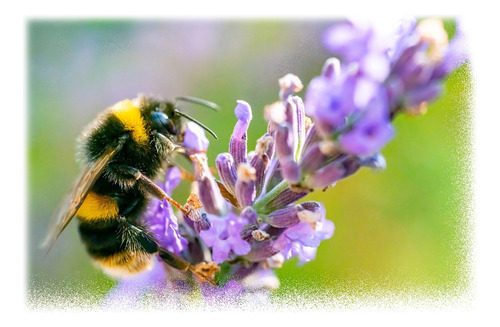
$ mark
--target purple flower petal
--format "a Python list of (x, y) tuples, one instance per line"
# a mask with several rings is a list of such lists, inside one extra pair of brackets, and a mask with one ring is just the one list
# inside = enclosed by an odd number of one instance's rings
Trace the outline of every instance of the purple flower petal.
[[(200, 231), (200, 236), (207, 245), (212, 248), (212, 258), (214, 262), (221, 263), (227, 260), (232, 251), (238, 255), (244, 255), (250, 251), (250, 245), (240, 237), (241, 232), (244, 226), (248, 222), (242, 218), (231, 212), (225, 217), (221, 217), (210, 215), (210, 220), (212, 221), (212, 225), (210, 229), (205, 231)], [(247, 247), (244, 243), (248, 245)]]
[(205, 132), (201, 127), (193, 122), (188, 122), (186, 126), (186, 132), (185, 130), (183, 145), (189, 149), (192, 149), (198, 151), (206, 151), (209, 145), (209, 141), (206, 137)]
[(171, 195), (173, 191), (181, 181), (181, 174), (182, 176), (180, 169), (176, 167), (171, 167), (173, 168), (168, 169), (166, 173), (165, 189), (164, 189), (167, 194)]
[[(166, 200), (161, 200), (154, 198), (141, 218), (141, 220), (153, 234), (159, 243), (159, 245), (174, 253), (179, 253), (186, 248), (188, 241), (179, 235), (177, 217), (175, 216), (171, 206)], [(164, 185), (158, 185), (169, 194), (170, 194), (180, 181), (180, 170), (175, 167), (168, 170), (166, 174), (166, 181)]]
[(215, 263), (221, 263), (225, 261), (228, 258), (231, 247), (229, 243), (225, 240), (223, 240), (217, 239), (213, 245), (213, 251), (212, 258)]

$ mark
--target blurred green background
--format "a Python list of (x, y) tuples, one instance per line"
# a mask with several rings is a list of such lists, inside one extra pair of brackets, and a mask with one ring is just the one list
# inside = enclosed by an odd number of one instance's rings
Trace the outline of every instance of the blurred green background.
[[(28, 21), (28, 170), (28, 295), (38, 299), (51, 296), (82, 297), (92, 301), (102, 298), (115, 282), (93, 267), (79, 241), (75, 223), (71, 223), (48, 255), (38, 248), (47, 230), (50, 218), (79, 171), (75, 158), (75, 141), (81, 130), (102, 110), (120, 100), (144, 93), (170, 99), (178, 95), (191, 95), (218, 103), (224, 111), (217, 114), (190, 105), (184, 109), (212, 128), (220, 136), (218, 141), (211, 140), (208, 155), (212, 166), (217, 153), (227, 151), (229, 138), (236, 120), (232, 112), (238, 99), (251, 103), (254, 113), (248, 140), (250, 149), (266, 129), (262, 108), (278, 99), (278, 79), (288, 73), (298, 74), (305, 86), (319, 73), (325, 60), (330, 56), (321, 46), (321, 34), (333, 21), (297, 20), (293, 21), (265, 20), (228, 21), (221, 20), (121, 21), (102, 20), (80, 21), (33, 21)], [(299, 267), (296, 261), (287, 262), (277, 273), (281, 281), (281, 288), (273, 294), (277, 298), (317, 290), (314, 296), (326, 295), (332, 298), (360, 299), (368, 296), (417, 294), (424, 302), (437, 297), (463, 301), (468, 298), (472, 285), (471, 241), (472, 215), (472, 149), (471, 72), (467, 65), (451, 75), (441, 98), (431, 105), (426, 115), (419, 117), (398, 117), (395, 122), (396, 136), (383, 151), (389, 168), (378, 174), (364, 169), (325, 192), (312, 195), (305, 199), (321, 201), (327, 206), (327, 217), (336, 224), (335, 236), (320, 245), (316, 260)], [(173, 194), (181, 199), (188, 195), (186, 182)], [(454, 21), (446, 20), (445, 25), (450, 37), (454, 31)]]

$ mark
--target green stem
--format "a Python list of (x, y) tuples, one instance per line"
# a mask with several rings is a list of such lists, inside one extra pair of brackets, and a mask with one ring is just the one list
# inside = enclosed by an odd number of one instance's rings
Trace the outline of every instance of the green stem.
[(283, 180), (278, 184), (261, 198), (256, 202), (254, 203), (253, 208), (258, 212), (262, 211), (266, 206), (270, 202), (286, 189), (289, 187), (289, 186), (286, 180)]

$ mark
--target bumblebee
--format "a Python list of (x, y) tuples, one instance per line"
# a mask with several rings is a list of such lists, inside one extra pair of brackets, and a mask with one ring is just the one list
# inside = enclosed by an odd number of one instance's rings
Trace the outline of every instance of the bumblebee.
[(122, 100), (104, 111), (85, 129), (79, 140), (79, 154), (84, 163), (84, 169), (55, 215), (44, 244), (49, 250), (58, 237), (75, 215), (79, 224), (78, 230), (82, 241), (91, 259), (109, 275), (119, 277), (140, 272), (149, 268), (152, 263), (153, 255), (158, 253), (165, 263), (182, 271), (191, 271), (204, 280), (213, 281), (213, 271), (208, 264), (194, 266), (185, 259), (160, 247), (152, 234), (141, 223), (139, 218), (147, 206), (152, 196), (167, 200), (187, 214), (183, 208), (152, 181), (159, 173), (170, 156), (175, 152), (184, 149), (179, 145), (183, 137), (183, 117), (191, 120), (209, 132), (216, 138), (215, 134), (205, 126), (176, 108), (175, 103), (180, 100), (192, 102), (216, 109), (216, 105), (201, 99), (186, 97), (178, 97), (174, 103), (161, 101), (151, 97), (140, 96), (133, 100)]

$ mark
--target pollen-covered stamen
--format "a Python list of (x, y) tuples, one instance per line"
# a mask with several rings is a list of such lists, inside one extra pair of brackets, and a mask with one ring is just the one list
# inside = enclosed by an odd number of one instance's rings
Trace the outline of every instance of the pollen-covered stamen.
[(270, 105), (265, 106), (264, 111), (264, 117), (268, 122), (268, 133), (272, 134), (275, 130), (277, 125), (281, 123), (286, 120), (285, 112), (285, 108), (282, 102), (278, 101)]
[(254, 239), (258, 241), (262, 241), (266, 240), (270, 238), (270, 234), (262, 230), (258, 229), (257, 230), (253, 230), (251, 234)]
[(279, 83), (280, 89), (279, 96), (282, 101), (286, 101), (286, 100), (289, 96), (293, 95), (293, 93), (301, 91), (303, 89), (303, 85), (300, 79), (296, 75), (292, 74), (288, 74), (283, 77), (279, 79)]
[(268, 258), (264, 261), (262, 262), (262, 266), (266, 269), (280, 268), (282, 267), (285, 260), (283, 254), (279, 253), (276, 254)]
[(448, 36), (444, 28), (443, 22), (438, 19), (434, 19), (425, 19), (418, 23), (417, 29), (422, 41), (429, 44), (428, 53), (429, 59), (433, 62), (437, 63), (437, 62), (441, 61), (446, 51), (448, 43)]
[(215, 280), (214, 282), (215, 277), (215, 273), (220, 271), (222, 269), (214, 262), (202, 262), (194, 266), (189, 266), (189, 270), (193, 273), (200, 278), (201, 281), (207, 281), (214, 285), (216, 285)]
[(306, 116), (305, 115), (305, 119), (304, 123), (305, 127), (305, 132), (307, 136), (308, 134), (308, 133), (311, 129), (313, 125), (313, 122), (311, 118)]
[(251, 206), (252, 205), (256, 195), (256, 172), (255, 168), (250, 165), (245, 163), (241, 163), (237, 169), (237, 180), (236, 184), (235, 189), (236, 196), (241, 207)]
[(427, 102), (424, 101), (416, 105), (415, 105), (405, 108), (404, 113), (410, 116), (418, 116), (426, 114), (428, 109)]
[(183, 212), (184, 216), (193, 221), (195, 230), (199, 233), (202, 230), (207, 230), (211, 227), (211, 223), (207, 216), (207, 214), (201, 210), (202, 206), (197, 194), (192, 192), (186, 203), (183, 207)]
[(256, 173), (255, 168), (247, 164), (240, 164), (237, 169), (237, 175), (238, 181), (246, 182), (255, 181), (256, 179)]
[(257, 141), (256, 149), (254, 155), (250, 161), (250, 165), (255, 168), (256, 180), (256, 193), (257, 197), (261, 192), (264, 184), (265, 179), (265, 175), (269, 165), (270, 160), (270, 156), (272, 156), (274, 141), (273, 137), (268, 134), (267, 133)]
[(319, 212), (310, 211), (305, 209), (304, 209), (297, 212), (297, 215), (300, 221), (305, 222), (311, 225), (311, 226), (315, 224), (317, 222), (322, 219), (321, 213)]
[(201, 218), (201, 212), (200, 210), (203, 206), (200, 201), (198, 195), (194, 193), (191, 193), (184, 206), (182, 207), (184, 215), (186, 216), (193, 221), (199, 221)]
[(331, 140), (324, 140), (318, 143), (320, 152), (323, 154), (327, 156), (333, 156), (338, 153), (338, 146)]
[(255, 148), (256, 155), (262, 156), (263, 154), (267, 154), (270, 148), (273, 146), (274, 140), (272, 136), (266, 133), (266, 134), (257, 140), (256, 150)]

